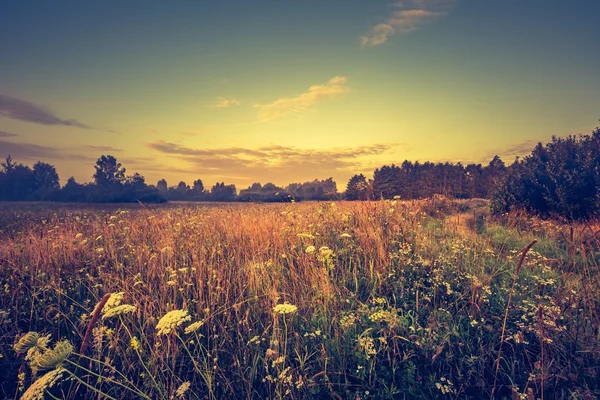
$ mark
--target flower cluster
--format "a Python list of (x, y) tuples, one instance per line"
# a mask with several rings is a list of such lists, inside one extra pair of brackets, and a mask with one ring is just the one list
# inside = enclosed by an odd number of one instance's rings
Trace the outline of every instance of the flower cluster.
[(165, 314), (159, 321), (156, 327), (157, 331), (157, 335), (168, 335), (184, 322), (191, 320), (191, 316), (189, 316), (187, 310), (174, 310)]

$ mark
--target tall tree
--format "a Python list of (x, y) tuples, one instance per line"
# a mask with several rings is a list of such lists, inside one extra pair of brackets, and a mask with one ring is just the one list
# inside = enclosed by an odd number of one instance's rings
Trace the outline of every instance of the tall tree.
[(157, 182), (157, 188), (161, 193), (165, 193), (168, 191), (168, 187), (167, 182), (165, 179), (162, 179)]
[(38, 161), (33, 165), (34, 189), (34, 197), (38, 200), (47, 200), (52, 196), (60, 189), (59, 176), (54, 166), (44, 162)]
[(345, 198), (348, 200), (366, 200), (367, 196), (368, 186), (366, 178), (363, 174), (359, 174), (351, 177), (347, 185), (347, 188), (345, 194)]
[(122, 185), (125, 181), (125, 175), (126, 169), (122, 167), (121, 163), (118, 162), (116, 158), (111, 155), (106, 156), (104, 155), (97, 160), (95, 167), (95, 172), (93, 176), (95, 182), (99, 187), (108, 188), (114, 188)]
[(217, 183), (212, 187), (211, 192), (211, 196), (212, 200), (219, 201), (230, 201), (235, 200), (236, 194), (236, 189), (235, 185), (227, 185), (223, 182)]
[(198, 179), (193, 182), (192, 192), (193, 191), (194, 196), (202, 196), (204, 193), (204, 187), (203, 183), (201, 179)]

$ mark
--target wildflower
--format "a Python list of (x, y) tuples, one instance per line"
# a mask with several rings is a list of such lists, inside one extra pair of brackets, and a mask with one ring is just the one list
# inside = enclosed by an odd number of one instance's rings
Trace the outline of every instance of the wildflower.
[(65, 340), (56, 344), (52, 350), (48, 350), (41, 354), (35, 357), (35, 358), (32, 362), (32, 369), (36, 370), (45, 370), (52, 369), (59, 366), (70, 356), (73, 351), (73, 346), (69, 341)]
[(268, 359), (273, 359), (273, 360), (277, 358), (279, 354), (278, 351), (270, 348), (269, 347), (266, 351), (265, 356)]
[(184, 331), (186, 335), (187, 334), (188, 334), (196, 332), (199, 328), (203, 326), (204, 322), (205, 321), (197, 321), (187, 326)]
[(280, 356), (273, 360), (272, 365), (275, 366), (275, 365), (284, 363), (286, 358), (285, 356)]
[(111, 308), (108, 310), (103, 310), (102, 320), (103, 319), (111, 318), (113, 317), (124, 314), (136, 312), (136, 307), (132, 305), (124, 304), (126, 305), (121, 305)]
[(340, 238), (351, 238), (352, 236), (350, 234), (346, 233), (342, 233), (340, 236)]
[(136, 336), (135, 336), (131, 338), (130, 342), (130, 346), (132, 349), (136, 351), (140, 351), (141, 348), (141, 344), (139, 340)]
[(260, 336), (253, 336), (247, 343), (247, 345), (254, 344), (259, 344), (260, 342)]
[(189, 389), (191, 385), (191, 383), (190, 381), (186, 381), (179, 386), (176, 391), (176, 397), (181, 398), (183, 398), (185, 394)]
[(359, 336), (358, 341), (358, 345), (360, 349), (364, 351), (366, 357), (368, 360), (372, 356), (377, 354), (377, 351), (375, 347), (374, 341), (372, 337), (365, 335), (369, 331), (365, 332)]
[(315, 252), (316, 249), (315, 246), (311, 245), (311, 246), (306, 247), (305, 251), (307, 254), (311, 254)]
[(113, 308), (117, 307), (121, 305), (124, 294), (124, 292), (116, 292), (111, 294), (109, 298), (106, 302), (104, 306), (101, 311), (103, 315)]
[(29, 350), (34, 347), (38, 344), (39, 336), (37, 332), (29, 332), (21, 337), (18, 342), (14, 346), (14, 348), (17, 353), (21, 353)]
[(62, 376), (65, 370), (62, 368), (57, 368), (47, 373), (38, 379), (28, 388), (26, 392), (22, 395), (21, 400), (39, 400), (44, 399), (45, 393), (46, 390), (54, 386), (59, 380)]
[(274, 313), (285, 314), (292, 314), (296, 312), (297, 312), (297, 306), (293, 305), (289, 303), (285, 302), (286, 303), (276, 305), (273, 309)]
[(82, 233), (77, 233), (75, 237), (75, 239), (78, 239), (84, 236), (83, 235)]
[(187, 310), (174, 310), (165, 314), (159, 321), (156, 327), (157, 331), (158, 329), (157, 335), (167, 335), (169, 334), (184, 322), (192, 320), (190, 315), (189, 317)]

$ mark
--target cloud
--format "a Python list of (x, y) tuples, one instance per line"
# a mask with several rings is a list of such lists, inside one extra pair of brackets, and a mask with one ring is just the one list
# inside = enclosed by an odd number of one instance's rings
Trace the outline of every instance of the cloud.
[(17, 134), (11, 133), (4, 131), (0, 131), (0, 137), (13, 137), (17, 136)]
[(123, 150), (109, 146), (104, 146), (88, 145), (84, 145), (80, 147), (83, 150), (101, 152), (120, 152)]
[(57, 125), (75, 127), (86, 129), (94, 129), (117, 133), (108, 129), (97, 129), (73, 119), (62, 119), (45, 109), (32, 103), (12, 97), (4, 95), (0, 95), (0, 116), (22, 121), (46, 125)]
[[(538, 143), (545, 143), (550, 141), (550, 139), (546, 141), (542, 140), (529, 139), (517, 143), (511, 144), (505, 147), (487, 151), (482, 157), (472, 160), (472, 162), (479, 163), (486, 165), (497, 155), (507, 164), (512, 164), (516, 157), (521, 157), (521, 158), (530, 154)], [(467, 161), (470, 157), (466, 157)]]
[(89, 161), (93, 158), (76, 154), (67, 153), (60, 149), (52, 147), (39, 145), (28, 143), (17, 143), (0, 140), (0, 157), (4, 157), (10, 155), (17, 161), (26, 160), (24, 161), (41, 160), (74, 160)]
[(416, 30), (423, 24), (433, 21), (446, 15), (454, 3), (454, 0), (413, 0), (409, 1), (400, 1), (393, 4), (394, 10), (385, 22), (375, 25), (367, 35), (361, 37), (361, 43), (362, 47), (370, 47), (380, 45), (387, 41), (389, 37), (395, 34), (405, 34)]
[(320, 101), (329, 99), (336, 96), (346, 93), (349, 89), (346, 85), (347, 77), (341, 76), (337, 76), (330, 79), (326, 84), (310, 86), (307, 91), (294, 97), (286, 97), (278, 99), (270, 103), (264, 104), (258, 104), (253, 107), (258, 108), (258, 119), (261, 121), (267, 121), (279, 118), (289, 113), (297, 113), (301, 114), (309, 112), (314, 104)]
[(210, 105), (212, 106), (210, 107), (217, 108), (228, 108), (228, 107), (240, 105), (239, 101), (233, 98), (229, 99), (224, 97), (218, 97), (216, 101)]
[(282, 183), (312, 179), (316, 177), (343, 176), (365, 171), (365, 165), (371, 166), (373, 156), (378, 156), (387, 152), (397, 145), (393, 144), (375, 144), (364, 146), (335, 148), (331, 149), (301, 149), (296, 147), (275, 145), (252, 148), (229, 147), (225, 148), (201, 149), (160, 141), (146, 143), (147, 147), (161, 153), (170, 155), (190, 165), (189, 172), (204, 176), (213, 177), (217, 180), (232, 180), (248, 182), (257, 180), (272, 181), (278, 181)]

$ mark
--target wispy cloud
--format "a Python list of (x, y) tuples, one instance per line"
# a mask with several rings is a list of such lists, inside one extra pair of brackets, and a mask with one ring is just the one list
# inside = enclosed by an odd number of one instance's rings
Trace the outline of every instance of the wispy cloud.
[(486, 165), (491, 161), (494, 156), (498, 155), (507, 165), (512, 163), (517, 156), (521, 158), (530, 154), (538, 143), (547, 143), (552, 139), (548, 138), (548, 140), (544, 140), (528, 139), (521, 142), (510, 144), (506, 146), (493, 149), (489, 149), (480, 157), (465, 156), (459, 161), (468, 162), (480, 163)]
[(326, 100), (345, 93), (349, 90), (346, 85), (347, 81), (347, 77), (341, 76), (337, 76), (332, 78), (325, 84), (310, 86), (307, 91), (294, 97), (286, 97), (278, 99), (270, 103), (264, 104), (258, 104), (254, 106), (258, 109), (258, 119), (261, 121), (267, 121), (279, 118), (289, 113), (298, 113), (302, 114), (310, 111), (312, 106), (319, 101)]
[(455, 2), (454, 0), (408, 0), (404, 1), (399, 1), (393, 4), (394, 9), (391, 15), (383, 22), (373, 27), (369, 33), (361, 37), (361, 46), (366, 47), (377, 46), (382, 44), (387, 41), (389, 37), (395, 34), (402, 34), (409, 33), (416, 30), (423, 24), (433, 21), (446, 15)]
[(184, 131), (186, 132), (180, 132), (180, 135), (190, 137), (194, 137), (199, 135), (198, 133), (194, 132)]
[(0, 131), (0, 137), (13, 137), (17, 136), (17, 134), (11, 133), (4, 131)]
[(216, 101), (211, 104), (210, 106), (214, 108), (226, 108), (234, 106), (240, 105), (240, 102), (236, 99), (232, 98), (218, 97)]
[(80, 122), (74, 119), (63, 119), (44, 108), (27, 101), (4, 95), (0, 95), (0, 116), (22, 121), (46, 125), (57, 125), (75, 127), (86, 129), (93, 129), (105, 131), (113, 133), (118, 133), (111, 130), (103, 128), (94, 128), (86, 124)]
[(47, 146), (38, 145), (30, 143), (19, 143), (0, 140), (0, 157), (4, 157), (10, 154), (16, 161), (59, 160), (67, 160), (90, 161), (94, 159), (83, 155), (66, 152), (63, 149)]
[(82, 145), (84, 146), (80, 146), (80, 149), (87, 151), (102, 152), (120, 152), (123, 150), (116, 148), (112, 146), (107, 146), (87, 145)]
[(190, 172), (222, 180), (227, 179), (247, 182), (253, 180), (276, 181), (283, 183), (294, 181), (341, 175), (347, 176), (352, 173), (365, 171), (365, 165), (371, 166), (372, 157), (384, 154), (397, 145), (391, 144), (375, 144), (366, 146), (348, 147), (329, 149), (302, 149), (290, 146), (282, 146), (276, 145), (253, 148), (230, 147), (206, 149), (192, 148), (159, 140), (151, 143), (146, 143), (147, 147), (185, 162), (190, 165)]

